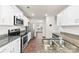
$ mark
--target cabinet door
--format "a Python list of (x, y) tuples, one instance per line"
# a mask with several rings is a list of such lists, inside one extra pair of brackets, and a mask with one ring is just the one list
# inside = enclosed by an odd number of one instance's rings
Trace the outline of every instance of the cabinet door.
[(10, 51), (10, 53), (14, 53), (14, 44), (15, 43), (11, 42), (9, 47)]
[(62, 24), (61, 19), (62, 21), (62, 16), (61, 18), (62, 14), (63, 13), (61, 13), (57, 15), (57, 26), (61, 26)]
[(0, 6), (0, 25), (2, 25), (1, 15), (2, 13), (2, 8), (1, 7), (3, 6)]
[(58, 13), (57, 20), (57, 24), (62, 26), (63, 25), (68, 25), (69, 24), (68, 13), (65, 9), (64, 11), (62, 11), (59, 15)]
[(28, 23), (29, 21), (27, 17), (23, 16), (24, 24), (24, 26), (28, 26)]
[(28, 43), (30, 41), (31, 37), (31, 32), (29, 32), (28, 35)]
[(28, 26), (29, 19), (27, 17), (26, 20), (26, 26)]
[(12, 7), (14, 11), (14, 16), (18, 16), (18, 18), (22, 18), (23, 17), (23, 13), (15, 6), (12, 6)]
[(74, 6), (72, 6), (68, 7), (65, 11), (67, 12), (63, 12), (68, 16), (64, 18), (67, 18), (67, 24), (70, 25), (74, 25), (74, 20), (76, 15), (74, 15), (76, 11), (75, 10)]
[(10, 51), (9, 47), (11, 46), (8, 44), (0, 48), (0, 53), (9, 53)]
[(0, 25), (14, 25), (14, 16), (17, 16), (21, 18), (22, 14), (22, 13), (16, 6), (4, 5), (2, 6), (0, 6)]
[(1, 11), (2, 9), (1, 13), (2, 11), (1, 15), (2, 25), (13, 25), (13, 8), (12, 10), (11, 6), (1, 6)]
[(77, 25), (75, 24), (79, 24), (79, 6), (71, 6), (73, 9), (72, 14), (73, 12), (72, 16), (73, 15), (74, 24)]
[(69, 20), (68, 17), (68, 13), (65, 9), (62, 13), (61, 20), (61, 24), (64, 25), (68, 25)]
[(20, 53), (20, 38), (17, 39), (10, 43), (10, 53)]
[[(79, 6), (69, 6), (69, 7), (62, 11), (58, 16), (58, 20), (62, 20), (59, 22), (63, 25), (74, 25), (79, 24)], [(58, 22), (58, 24), (59, 24), (59, 23)]]
[(19, 38), (15, 40), (14, 43), (14, 53), (20, 53), (20, 38)]

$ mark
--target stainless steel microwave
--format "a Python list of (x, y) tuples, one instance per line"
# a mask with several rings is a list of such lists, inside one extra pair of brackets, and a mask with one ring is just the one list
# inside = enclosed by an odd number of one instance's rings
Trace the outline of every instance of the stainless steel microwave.
[(17, 17), (19, 16), (14, 16), (14, 25), (19, 26), (19, 25), (23, 25), (24, 24), (23, 19), (19, 18)]

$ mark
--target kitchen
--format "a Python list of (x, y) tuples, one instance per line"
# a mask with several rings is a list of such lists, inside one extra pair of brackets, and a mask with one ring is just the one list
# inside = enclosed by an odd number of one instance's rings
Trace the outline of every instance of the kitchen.
[[(15, 6), (11, 5), (1, 5), (0, 8), (0, 16), (1, 14), (0, 19), (1, 19), (0, 22), (0, 48), (1, 46), (0, 51), (2, 53), (19, 53), (24, 51), (22, 51), (24, 47), (24, 43), (25, 45), (27, 43), (28, 45), (28, 43), (32, 37), (33, 35), (30, 34), (32, 33), (30, 29), (29, 31), (30, 26), (29, 28), (30, 22), (29, 24), (29, 19), (23, 15), (23, 13), (20, 9)], [(33, 29), (32, 27), (31, 29)], [(26, 45), (25, 47), (27, 47)]]
[[(79, 19), (78, 15), (79, 13), (79, 6), (74, 6), (70, 5), (72, 6), (66, 5), (48, 5), (50, 6), (46, 5), (44, 6), (40, 5), (42, 6), (36, 5), (1, 5), (0, 8), (0, 16), (1, 14), (0, 19), (0, 53), (33, 53), (31, 52), (36, 53), (68, 53), (70, 52), (74, 53), (75, 52), (79, 52), (78, 47), (79, 49), (79, 44), (78, 40), (79, 36), (78, 37), (79, 33), (78, 34), (79, 27), (78, 29)], [(46, 44), (43, 44), (44, 42)], [(43, 40), (43, 43), (42, 42)]]

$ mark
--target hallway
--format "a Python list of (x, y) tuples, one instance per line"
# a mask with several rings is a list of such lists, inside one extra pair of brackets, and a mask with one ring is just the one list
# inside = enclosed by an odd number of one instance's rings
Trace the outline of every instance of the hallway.
[(79, 49), (72, 45), (66, 42), (65, 43), (65, 47), (63, 48), (59, 47), (54, 44), (50, 47), (50, 46), (43, 45), (42, 42), (42, 33), (37, 33), (37, 37), (36, 38), (31, 40), (29, 43), (28, 47), (26, 49), (25, 47), (24, 53), (70, 53), (75, 52), (73, 53), (78, 52), (79, 52)]
[(36, 33), (37, 37), (33, 39), (29, 42), (29, 44), (27, 48), (25, 48), (24, 53), (36, 53), (43, 52), (44, 46), (42, 44), (42, 40), (41, 42), (42, 38), (42, 33), (37, 33), (37, 35)]

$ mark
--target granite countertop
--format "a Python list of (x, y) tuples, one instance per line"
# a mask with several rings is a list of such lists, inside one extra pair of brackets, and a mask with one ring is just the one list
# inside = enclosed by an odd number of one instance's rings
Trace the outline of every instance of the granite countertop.
[(21, 36), (12, 36), (4, 35), (0, 35), (0, 47), (1, 47), (15, 40)]
[(78, 35), (74, 35), (69, 33), (62, 32), (61, 34), (63, 39), (67, 41), (68, 42), (69, 42), (77, 47), (79, 47), (79, 36)]

